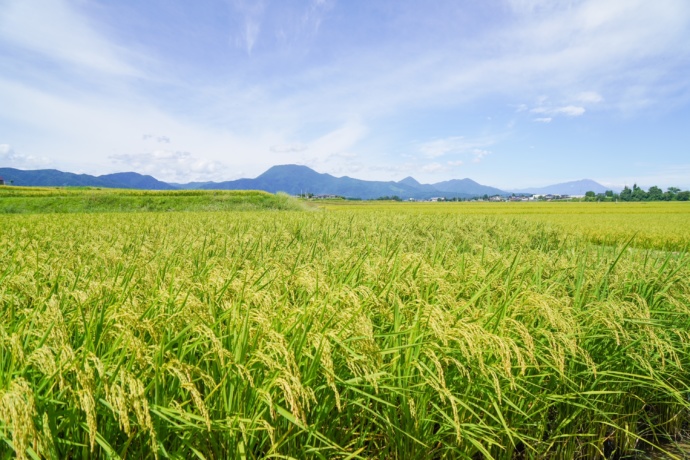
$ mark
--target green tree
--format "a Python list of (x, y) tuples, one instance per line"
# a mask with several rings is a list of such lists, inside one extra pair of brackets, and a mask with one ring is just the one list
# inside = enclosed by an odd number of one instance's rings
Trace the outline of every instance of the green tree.
[(676, 195), (676, 199), (679, 201), (690, 201), (690, 191), (689, 191), (685, 190), (687, 191), (678, 192)]
[(620, 194), (620, 199), (623, 201), (631, 201), (632, 199), (632, 190), (626, 185)]
[(663, 200), (663, 190), (656, 186), (652, 186), (647, 193), (648, 195), (648, 199), (652, 201), (659, 201)]
[(632, 196), (632, 201), (644, 201), (648, 198), (648, 194), (640, 187), (636, 184), (633, 185)]

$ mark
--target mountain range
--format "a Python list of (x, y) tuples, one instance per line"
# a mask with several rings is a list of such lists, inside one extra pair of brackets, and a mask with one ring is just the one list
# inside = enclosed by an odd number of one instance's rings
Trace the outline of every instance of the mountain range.
[(143, 175), (133, 172), (126, 172), (96, 176), (85, 174), (76, 174), (53, 169), (41, 170), (20, 170), (12, 168), (0, 168), (0, 177), (4, 178), (5, 182), (20, 186), (88, 186), (97, 187), (155, 190), (193, 189), (216, 190), (263, 190), (273, 193), (280, 191), (295, 195), (306, 193), (317, 195), (336, 195), (350, 198), (373, 199), (385, 196), (397, 196), (403, 199), (428, 199), (434, 197), (459, 198), (468, 198), (480, 196), (508, 195), (512, 193), (535, 194), (583, 195), (587, 191), (604, 192), (607, 188), (589, 179), (552, 185), (547, 187), (507, 191), (480, 184), (470, 179), (456, 179), (430, 184), (421, 184), (411, 176), (399, 181), (373, 181), (357, 179), (346, 176), (338, 177), (329, 174), (319, 173), (306, 166), (298, 165), (278, 165), (270, 168), (258, 177), (219, 182), (168, 183), (160, 181), (149, 175)]
[(11, 168), (0, 168), (0, 177), (4, 179), (5, 183), (20, 186), (86, 186), (97, 187), (154, 190), (173, 190), (178, 188), (164, 182), (159, 181), (149, 175), (143, 175), (133, 172), (126, 172), (95, 176), (84, 174), (76, 174), (53, 169), (35, 170), (22, 170)]

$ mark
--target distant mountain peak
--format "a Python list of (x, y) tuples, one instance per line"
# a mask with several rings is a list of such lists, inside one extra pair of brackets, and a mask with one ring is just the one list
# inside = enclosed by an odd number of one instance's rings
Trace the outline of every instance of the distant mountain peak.
[(415, 187), (419, 187), (423, 184), (420, 183), (415, 179), (411, 176), (408, 176), (403, 179), (397, 182), (397, 183)]
[(277, 173), (314, 173), (319, 174), (308, 166), (296, 164), (284, 164), (282, 165), (274, 165), (268, 169), (262, 174), (259, 177), (263, 176), (267, 174), (269, 175)]

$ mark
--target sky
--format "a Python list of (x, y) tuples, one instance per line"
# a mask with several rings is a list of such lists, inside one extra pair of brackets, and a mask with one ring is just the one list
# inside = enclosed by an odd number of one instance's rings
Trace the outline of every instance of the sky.
[(399, 180), (411, 175), (423, 183), (465, 178), (508, 190), (588, 178), (613, 188), (630, 185), (690, 188), (690, 2), (686, 0), (379, 0), (33, 0), (0, 0), (0, 167), (61, 170), (95, 175), (134, 170), (168, 182), (219, 181), (256, 176), (276, 164), (304, 164), (319, 172), (372, 180)]

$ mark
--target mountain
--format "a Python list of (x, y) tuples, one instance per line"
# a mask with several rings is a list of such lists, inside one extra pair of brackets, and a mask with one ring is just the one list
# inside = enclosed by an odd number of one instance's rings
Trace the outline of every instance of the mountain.
[(385, 196), (397, 195), (404, 198), (408, 198), (419, 195), (419, 191), (407, 185), (394, 182), (369, 181), (351, 178), (346, 176), (340, 177), (319, 173), (305, 166), (297, 165), (278, 165), (270, 168), (265, 172), (254, 179), (242, 179), (205, 185), (199, 188), (204, 189), (221, 189), (232, 190), (255, 189), (267, 191), (273, 193), (280, 191), (295, 195), (303, 193), (310, 193), (316, 195), (336, 195), (355, 198), (370, 199)]
[(86, 174), (76, 174), (53, 169), (37, 170), (22, 170), (11, 168), (0, 168), (0, 177), (3, 177), (6, 183), (12, 183), (17, 186), (85, 186), (111, 188), (142, 189), (151, 190), (171, 190), (176, 188), (168, 184), (157, 180), (151, 176), (131, 172), (94, 176)]
[(51, 169), (27, 171), (10, 168), (0, 168), (0, 177), (4, 178), (5, 182), (20, 186), (88, 186), (97, 187), (154, 190), (192, 189), (219, 190), (263, 190), (273, 193), (281, 191), (291, 194), (337, 195), (350, 198), (373, 199), (385, 196), (397, 196), (403, 199), (428, 199), (434, 197), (459, 198), (470, 198), (480, 196), (508, 195), (509, 193), (571, 195), (583, 195), (588, 191), (603, 193), (608, 189), (597, 182), (587, 179), (557, 184), (539, 188), (531, 188), (507, 192), (494, 187), (482, 185), (468, 178), (444, 181), (432, 184), (422, 184), (412, 177), (407, 177), (397, 182), (391, 181), (372, 181), (357, 179), (346, 176), (340, 177), (317, 172), (306, 166), (290, 164), (273, 166), (254, 179), (247, 178), (222, 182), (192, 182), (184, 184), (162, 182), (149, 175), (144, 175), (133, 172), (126, 172), (95, 176), (84, 174), (77, 174)]
[(27, 171), (10, 168), (0, 168), (0, 177), (4, 177), (5, 181), (20, 186), (83, 186), (153, 190), (193, 189), (220, 190), (262, 190), (274, 193), (280, 191), (295, 195), (303, 193), (310, 193), (316, 195), (337, 195), (350, 198), (373, 199), (385, 196), (398, 196), (404, 199), (425, 199), (442, 196), (449, 198), (468, 198), (485, 195), (508, 194), (496, 188), (484, 186), (469, 179), (447, 181), (436, 184), (422, 184), (413, 178), (408, 177), (398, 182), (390, 181), (372, 181), (356, 179), (346, 176), (338, 177), (328, 174), (319, 173), (306, 166), (292, 164), (273, 166), (254, 179), (247, 178), (223, 182), (192, 182), (185, 184), (171, 184), (159, 181), (151, 176), (130, 172), (117, 173), (98, 176), (65, 172), (52, 169)]
[(102, 179), (117, 184), (119, 188), (125, 188), (149, 190), (172, 190), (177, 189), (173, 185), (160, 181), (149, 175), (143, 175), (132, 172), (124, 172), (118, 173), (98, 176), (98, 179)]
[(539, 188), (530, 188), (518, 190), (513, 190), (514, 193), (536, 194), (541, 195), (551, 194), (556, 195), (584, 195), (588, 191), (592, 191), (596, 193), (603, 193), (610, 189), (590, 179), (584, 179), (580, 180), (561, 183)]
[(436, 196), (446, 196), (456, 194), (463, 197), (472, 196), (481, 196), (486, 195), (490, 196), (497, 195), (507, 195), (508, 193), (502, 190), (492, 187), (482, 185), (468, 178), (462, 179), (456, 179), (430, 184), (422, 184), (412, 177), (408, 176), (397, 183), (406, 185), (427, 192), (432, 193)]
[(407, 186), (412, 187), (420, 191), (432, 193), (434, 197), (438, 195), (438, 191), (433, 185), (427, 184), (422, 184), (412, 177), (409, 176), (399, 181), (398, 180), (398, 184), (406, 185)]
[(409, 176), (397, 182), (400, 184), (409, 185), (407, 186), (416, 187), (421, 187), (422, 185), (417, 180), (410, 176)]
[(198, 188), (205, 189), (226, 189), (231, 190), (254, 189), (263, 190), (273, 193), (280, 191), (295, 195), (303, 193), (310, 193), (316, 195), (337, 195), (351, 198), (374, 199), (379, 197), (396, 195), (404, 199), (427, 199), (433, 197), (442, 196), (450, 198), (468, 198), (486, 193), (495, 194), (507, 194), (497, 189), (483, 186), (467, 179), (472, 185), (472, 190), (466, 191), (461, 185), (465, 182), (461, 181), (451, 190), (449, 185), (447, 190), (440, 190), (433, 185), (421, 184), (411, 177), (406, 178), (398, 182), (388, 181), (371, 181), (356, 179), (347, 176), (337, 177), (327, 174), (319, 173), (305, 166), (299, 165), (279, 165), (272, 167), (255, 179), (244, 179), (204, 185)]

